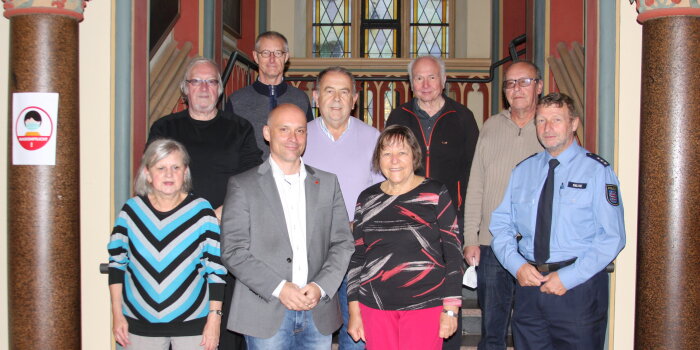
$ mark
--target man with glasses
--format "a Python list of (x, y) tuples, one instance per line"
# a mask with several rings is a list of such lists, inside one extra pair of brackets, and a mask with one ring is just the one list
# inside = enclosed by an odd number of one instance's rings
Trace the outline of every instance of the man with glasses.
[(481, 339), (477, 349), (505, 349), (507, 332), (513, 303), (514, 279), (497, 260), (490, 246), (493, 235), (489, 230), (491, 215), (501, 201), (509, 180), (512, 169), (525, 158), (543, 149), (537, 139), (534, 121), (538, 98), (543, 86), (539, 69), (532, 63), (525, 61), (516, 61), (508, 67), (504, 76), (503, 91), (510, 108), (490, 117), (482, 126), (472, 164), (467, 191), (465, 206), (464, 233), (465, 242), (464, 257), (469, 265), (477, 265), (477, 295), (482, 314)]
[(238, 90), (231, 94), (225, 110), (230, 111), (250, 121), (253, 126), (258, 147), (263, 151), (263, 160), (269, 155), (269, 148), (262, 136), (262, 131), (270, 111), (280, 104), (287, 103), (295, 104), (303, 110), (308, 121), (314, 120), (308, 96), (303, 91), (288, 84), (284, 80), (285, 65), (289, 58), (289, 51), (287, 39), (280, 33), (273, 31), (269, 31), (261, 34), (257, 37), (253, 54), (254, 61), (258, 64), (258, 78), (253, 84)]
[[(228, 178), (262, 163), (261, 152), (256, 144), (253, 127), (248, 121), (229, 112), (222, 112), (216, 108), (218, 99), (223, 91), (219, 69), (213, 61), (203, 57), (196, 57), (190, 62), (180, 85), (181, 91), (188, 105), (188, 109), (160, 118), (151, 126), (148, 142), (161, 138), (174, 139), (185, 146), (191, 158), (189, 167), (192, 177), (194, 193), (210, 202), (215, 211), (217, 217), (220, 221)], [(225, 312), (221, 326), (220, 349), (244, 349), (243, 337), (226, 330), (226, 321), (229, 315)], [(229, 274), (226, 279), (227, 284), (224, 299), (224, 307), (229, 307), (233, 286), (233, 277)]]

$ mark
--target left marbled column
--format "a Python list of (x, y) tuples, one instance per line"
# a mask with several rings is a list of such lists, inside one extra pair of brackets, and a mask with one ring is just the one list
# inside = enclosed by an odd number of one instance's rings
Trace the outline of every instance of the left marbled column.
[[(82, 17), (83, 2), (79, 4), (79, 14), (66, 6), (67, 2), (55, 1), (49, 3), (35, 2), (5, 1), (5, 17), (10, 19), (9, 89), (11, 102), (13, 92), (54, 92), (59, 94), (56, 141), (56, 165), (13, 165), (11, 156), (8, 160), (8, 304), (10, 349), (81, 349), (80, 266), (79, 135), (78, 38), (78, 23)], [(8, 118), (8, 133), (12, 133), (12, 118)]]

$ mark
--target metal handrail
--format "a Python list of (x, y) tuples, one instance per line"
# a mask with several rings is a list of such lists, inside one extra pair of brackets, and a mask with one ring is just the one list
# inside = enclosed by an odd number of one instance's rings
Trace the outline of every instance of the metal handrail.
[[(234, 49), (231, 53), (228, 60), (225, 68), (222, 75), (222, 86), (226, 86), (233, 70), (233, 68), (236, 62), (239, 62), (246, 66), (249, 70), (256, 71), (258, 70), (258, 65), (253, 61), (247, 58), (240, 50)], [(220, 109), (224, 109), (223, 105), (226, 98), (223, 93), (219, 98), (217, 103), (220, 107)], [(248, 84), (251, 84), (250, 77), (249, 78)]]

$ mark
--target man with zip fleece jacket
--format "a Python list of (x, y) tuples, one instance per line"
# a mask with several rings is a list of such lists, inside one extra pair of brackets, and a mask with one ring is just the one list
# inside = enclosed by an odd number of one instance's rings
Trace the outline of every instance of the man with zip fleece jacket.
[[(472, 160), (475, 150), (479, 132), (473, 113), (469, 109), (443, 94), (446, 79), (444, 61), (432, 56), (422, 56), (410, 62), (408, 68), (414, 99), (393, 110), (389, 116), (386, 126), (397, 124), (409, 127), (418, 139), (423, 153), (423, 169), (418, 170), (417, 174), (438, 180), (446, 186), (456, 207), (463, 217), (463, 207)], [(460, 231), (463, 226), (463, 218), (460, 219)]]

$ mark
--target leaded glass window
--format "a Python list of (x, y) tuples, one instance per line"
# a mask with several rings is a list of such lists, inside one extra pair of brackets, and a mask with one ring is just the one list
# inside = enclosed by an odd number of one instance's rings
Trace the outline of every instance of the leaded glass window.
[(449, 32), (448, 17), (448, 0), (412, 0), (410, 27), (410, 57), (426, 55), (440, 56), (444, 58), (448, 58), (448, 36)]
[(314, 21), (312, 25), (313, 31), (313, 46), (312, 53), (313, 57), (351, 57), (351, 31), (350, 27), (351, 17), (351, 11), (350, 0), (314, 0), (313, 13)]
[(400, 39), (401, 35), (400, 16), (400, 4), (399, 0), (364, 0), (362, 4), (362, 13), (360, 42), (361, 52), (361, 57), (372, 58), (385, 58), (400, 57)]
[[(353, 57), (376, 58), (414, 57), (427, 54), (449, 58), (450, 30), (449, 22), (452, 0), (308, 0), (312, 7), (312, 30), (311, 51), (312, 57)], [(351, 37), (355, 36), (357, 41), (353, 44)], [(357, 25), (351, 27), (352, 22)]]

